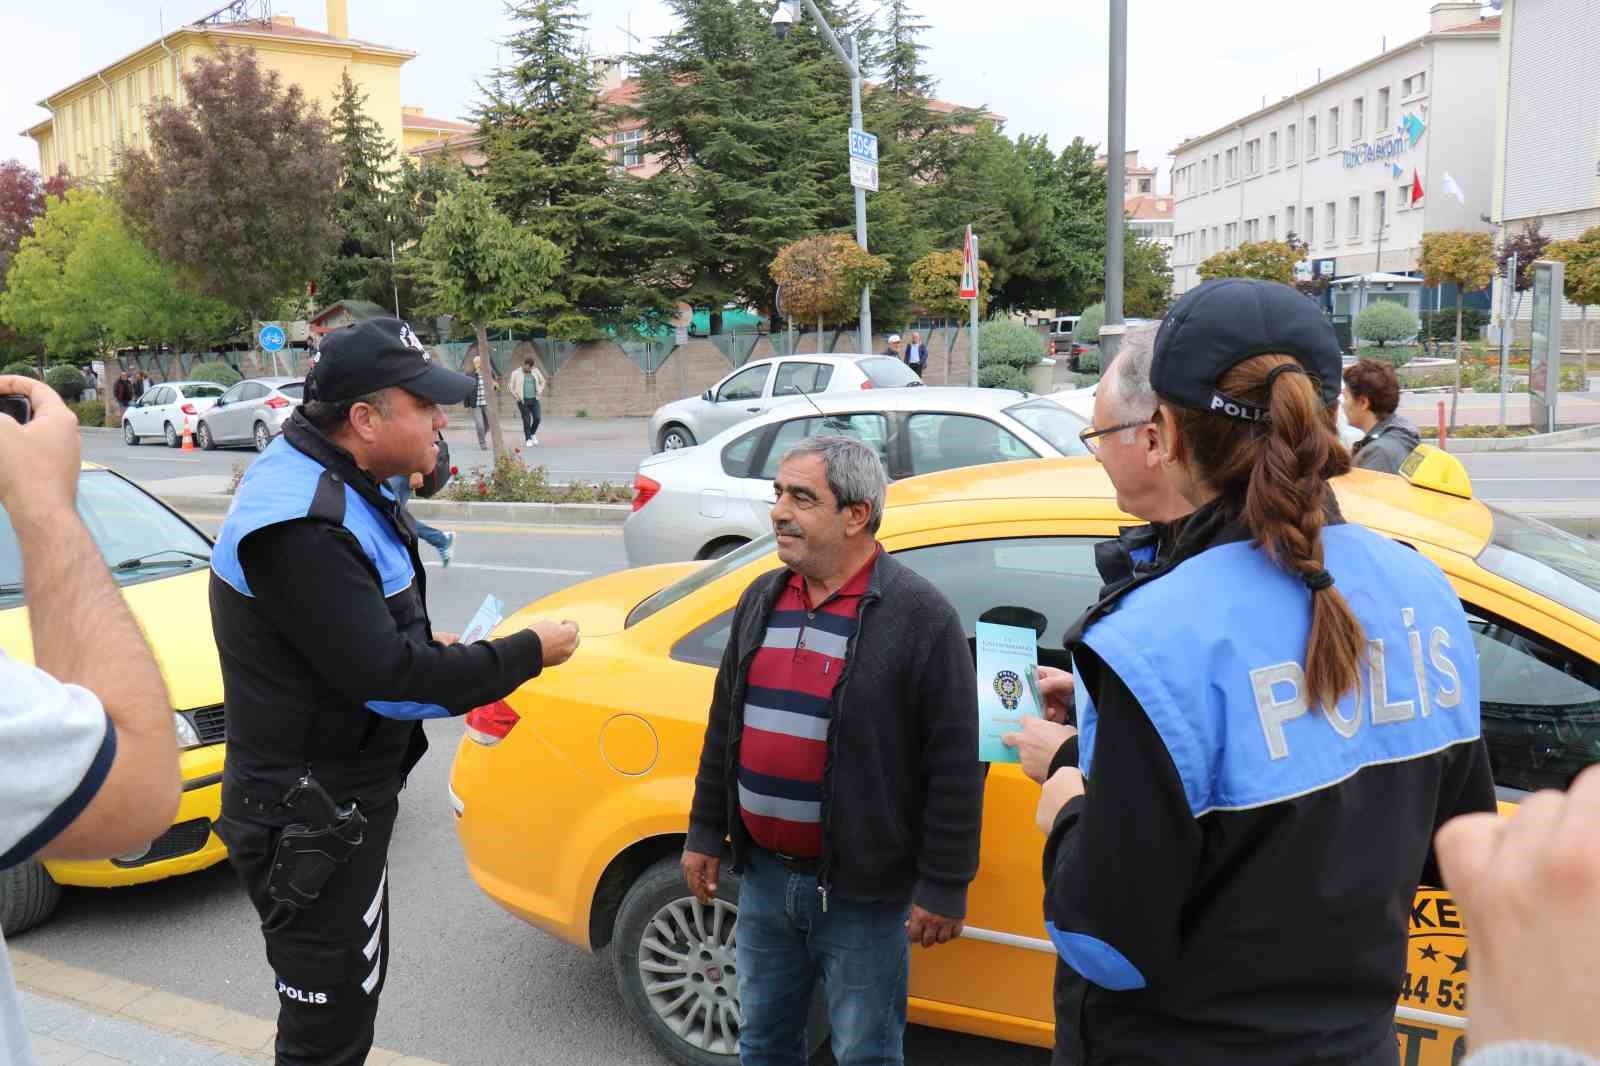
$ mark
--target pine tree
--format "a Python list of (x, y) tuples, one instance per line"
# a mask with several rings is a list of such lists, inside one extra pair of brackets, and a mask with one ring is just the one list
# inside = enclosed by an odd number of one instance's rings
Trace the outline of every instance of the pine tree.
[(360, 299), (392, 307), (394, 295), (391, 261), (391, 240), (401, 243), (397, 227), (398, 196), (401, 174), (395, 165), (396, 148), (366, 110), (367, 96), (345, 70), (336, 94), (330, 125), (331, 140), (339, 161), (340, 179), (333, 215), (343, 235), (335, 251), (326, 262), (318, 280), (317, 299), (321, 305), (342, 299)]
[(639, 260), (626, 228), (618, 226), (618, 213), (629, 210), (618, 184), (630, 180), (615, 175), (612, 161), (595, 139), (620, 117), (602, 105), (580, 37), (586, 23), (571, 0), (523, 0), (506, 7), (519, 29), (504, 42), (512, 55), (511, 62), (495, 72), (478, 113), (487, 157), (483, 180), (497, 207), (516, 222), (555, 244), (567, 258), (562, 276), (525, 310), (553, 336), (577, 340), (595, 338), (605, 324), (626, 330), (641, 319), (671, 313), (670, 300), (636, 278), (649, 267)]

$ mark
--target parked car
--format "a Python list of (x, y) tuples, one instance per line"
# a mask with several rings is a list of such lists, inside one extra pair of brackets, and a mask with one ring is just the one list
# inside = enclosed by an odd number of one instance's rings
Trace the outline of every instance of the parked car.
[(197, 444), (205, 450), (246, 444), (253, 445), (258, 452), (264, 450), (295, 408), (303, 402), (303, 379), (290, 377), (268, 377), (241, 381), (226, 390), (199, 422), (194, 432)]
[[(1069, 369), (1078, 373), (1097, 373), (1101, 370), (1099, 341), (1079, 341), (1070, 336), (1058, 349), (1061, 356), (1067, 359)], [(1133, 318), (1124, 320), (1124, 327), (1128, 329), (1143, 326), (1160, 324), (1158, 319), (1140, 318)]]
[[(720, 967), (735, 943), (739, 880), (725, 871), (713, 904), (702, 906), (687, 891), (679, 866), (711, 692), (737, 602), (752, 580), (780, 565), (770, 534), (718, 560), (628, 570), (567, 588), (505, 620), (503, 633), (546, 617), (576, 619), (584, 644), (566, 665), (469, 714), (452, 770), (449, 795), (471, 877), (492, 900), (545, 932), (586, 952), (608, 948), (621, 997), (634, 1018), (677, 1062), (713, 1066), (737, 1062), (737, 1007), (730, 1028), (717, 1027), (715, 1005), (737, 997), (735, 978)], [(1539, 788), (1565, 788), (1600, 752), (1600, 544), (1429, 486), (1451, 484), (1468, 493), (1466, 474), (1454, 458), (1428, 448), (1411, 480), (1359, 470), (1334, 482), (1344, 516), (1412, 546), (1441, 567), (1468, 611), (1480, 665), (1482, 726), (1503, 805)], [(1099, 464), (1079, 457), (951, 470), (894, 484), (879, 536), (887, 552), (935, 584), (954, 604), (970, 637), (981, 614), (997, 605), (1028, 607), (1048, 621), (1037, 647), (1041, 663), (1065, 667), (1062, 632), (1099, 592), (1094, 546), (1128, 523)], [(1053, 1042), (1055, 953), (1040, 911), (1040, 837), (1033, 820), (1040, 789), (1013, 764), (993, 764), (987, 776), (980, 861), (961, 938), (936, 950), (912, 952), (908, 1008), (912, 1022), (1045, 1047)], [(1425, 888), (1414, 899), (1397, 1016), (1402, 1061), (1419, 1066), (1457, 1063), (1463, 1053), (1470, 968), (1466, 930), (1447, 892)], [(1434, 465), (1452, 467), (1448, 476), (1424, 477)], [(1225, 964), (1248, 965), (1247, 950)]]
[[(1094, 399), (1098, 383), (1076, 389), (1064, 389), (1052, 394), (1052, 398), (1085, 420), (1092, 422)], [(1336, 412), (1338, 435), (1347, 447), (1352, 446), (1364, 436), (1363, 432), (1350, 424), (1341, 403)]]
[(950, 388), (857, 391), (789, 401), (765, 415), (736, 426), (699, 446), (656, 454), (641, 461), (636, 477), (633, 510), (624, 527), (625, 547), (631, 566), (717, 557), (769, 532), (773, 479), (785, 450), (808, 435), (827, 434), (853, 436), (874, 446), (892, 480), (957, 467), (1044, 456), (1085, 455), (1078, 433), (1088, 422), (1050, 397), (1035, 397), (1011, 390)]
[[(7, 938), (46, 920), (56, 907), (63, 885), (103, 888), (144, 883), (201, 870), (225, 859), (226, 849), (211, 828), (219, 815), (225, 731), (220, 661), (212, 638), (209, 611), (209, 540), (184, 519), (130, 481), (109, 470), (84, 463), (78, 485), (77, 509), (159, 662), (174, 711), (183, 792), (173, 825), (146, 847), (109, 860), (29, 860), (0, 872), (0, 932)], [(0, 648), (12, 659), (31, 664), (33, 651), (18, 543), (7, 513), (0, 507)]]
[(1044, 331), (1047, 344), (1047, 356), (1051, 358), (1066, 357), (1069, 353), (1072, 340), (1080, 316), (1072, 315), (1052, 318), (1046, 322)]
[(225, 386), (205, 381), (175, 381), (151, 385), (143, 396), (124, 411), (122, 429), (124, 444), (137, 445), (145, 438), (160, 437), (171, 448), (178, 448), (186, 425), (192, 434), (200, 416), (207, 412), (225, 392)]
[(788, 395), (855, 391), (867, 389), (918, 386), (922, 382), (908, 366), (891, 355), (801, 355), (760, 360), (738, 368), (700, 395), (664, 404), (651, 416), (648, 426), (649, 447), (653, 453), (679, 449), (705, 441), (733, 425), (759, 415)]

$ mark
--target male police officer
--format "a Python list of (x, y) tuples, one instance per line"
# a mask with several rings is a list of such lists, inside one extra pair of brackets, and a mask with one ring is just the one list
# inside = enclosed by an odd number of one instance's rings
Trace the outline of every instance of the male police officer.
[(210, 601), (224, 682), (228, 745), (219, 833), (259, 915), (280, 1001), (276, 1055), (279, 1066), (356, 1066), (371, 1047), (378, 998), (389, 962), (386, 853), (405, 776), (428, 747), (421, 719), (458, 714), (503, 697), (548, 666), (565, 662), (578, 644), (575, 624), (543, 622), (503, 638), (465, 646), (432, 631), (425, 604), (424, 574), (412, 523), (383, 484), (388, 477), (434, 468), (443, 404), (460, 404), (472, 387), (471, 379), (438, 366), (401, 320), (380, 317), (329, 333), (306, 384), (306, 402), (244, 477), (214, 549)]

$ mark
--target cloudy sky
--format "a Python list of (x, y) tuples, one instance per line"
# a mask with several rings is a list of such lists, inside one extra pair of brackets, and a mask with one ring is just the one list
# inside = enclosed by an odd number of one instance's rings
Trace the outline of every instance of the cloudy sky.
[[(1386, 39), (1391, 48), (1424, 32), (1432, 0), (1345, 0), (1331, 13), (1279, 0), (1235, 0), (1206, 4), (1183, 0), (1131, 0), (1127, 139), (1146, 165), (1158, 165), (1163, 192), (1168, 187), (1168, 152), (1185, 137), (1205, 132), (1314, 81), (1377, 54)], [(941, 98), (1005, 114), (1010, 132), (1044, 133), (1059, 147), (1077, 136), (1104, 145), (1106, 128), (1107, 0), (912, 0), (929, 24), (927, 60)], [(157, 38), (161, 29), (202, 16), (222, 0), (0, 0), (0, 160), (15, 157), (37, 167), (37, 150), (20, 131), (48, 116), (36, 101)], [(351, 35), (417, 52), (402, 74), (405, 101), (440, 117), (464, 116), (477, 96), (475, 80), (496, 64), (496, 42), (508, 32), (502, 0), (348, 0)], [(627, 29), (646, 43), (672, 26), (661, 0), (581, 0), (595, 53), (627, 51)], [(273, 10), (311, 28), (325, 29), (324, 0), (272, 0)]]

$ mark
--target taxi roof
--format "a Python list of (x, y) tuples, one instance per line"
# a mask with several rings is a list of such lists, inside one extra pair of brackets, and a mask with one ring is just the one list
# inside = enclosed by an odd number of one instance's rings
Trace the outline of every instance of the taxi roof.
[[(980, 516), (960, 513), (976, 504), (1007, 503), (1003, 515), (982, 514), (982, 521), (1002, 517), (1009, 520), (1065, 518), (1133, 523), (1139, 521), (1117, 508), (1114, 489), (1100, 464), (1089, 456), (1029, 460), (954, 469), (898, 481), (889, 487), (885, 525), (897, 533), (970, 522)], [(1493, 515), (1482, 502), (1415, 486), (1401, 477), (1355, 469), (1333, 483), (1345, 518), (1404, 541), (1423, 543), (1476, 558), (1492, 535)]]

